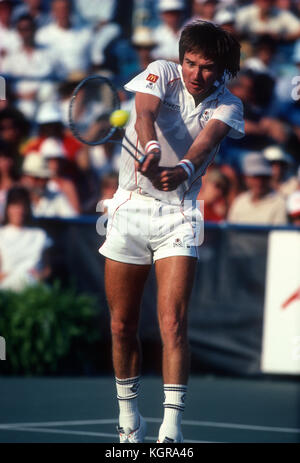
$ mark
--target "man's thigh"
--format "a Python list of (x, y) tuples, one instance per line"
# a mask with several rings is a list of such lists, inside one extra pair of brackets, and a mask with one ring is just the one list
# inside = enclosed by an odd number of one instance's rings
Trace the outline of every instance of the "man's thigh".
[(187, 308), (193, 285), (197, 261), (197, 259), (189, 256), (173, 256), (171, 257), (163, 258), (156, 261), (155, 264), (158, 293), (158, 313), (159, 317), (169, 315), (184, 320), (187, 316)]
[(132, 317), (137, 318), (139, 313), (139, 309), (144, 288), (147, 277), (151, 267), (150, 265), (142, 265), (128, 264), (112, 260), (107, 258), (105, 264), (105, 282), (106, 296), (112, 316), (125, 321), (127, 319)]

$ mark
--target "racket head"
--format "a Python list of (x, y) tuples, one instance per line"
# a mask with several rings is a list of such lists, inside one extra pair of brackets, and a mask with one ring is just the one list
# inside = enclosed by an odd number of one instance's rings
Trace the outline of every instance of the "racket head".
[(112, 112), (120, 108), (120, 102), (117, 91), (111, 81), (106, 77), (99, 75), (91, 75), (82, 80), (73, 91), (69, 105), (68, 117), (70, 129), (75, 137), (81, 142), (90, 146), (94, 146), (106, 143), (114, 134), (119, 129), (116, 127), (112, 127), (109, 122), (109, 118)]

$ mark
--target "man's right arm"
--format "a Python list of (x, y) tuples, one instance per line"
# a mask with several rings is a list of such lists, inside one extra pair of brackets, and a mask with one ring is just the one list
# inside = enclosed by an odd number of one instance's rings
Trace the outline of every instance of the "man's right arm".
[[(135, 128), (139, 141), (144, 149), (148, 142), (154, 140), (158, 141), (158, 140), (154, 124), (159, 112), (161, 101), (157, 96), (139, 92), (137, 92), (135, 98), (136, 112), (137, 114)], [(151, 177), (157, 170), (161, 155), (160, 149), (156, 148), (151, 149), (150, 145), (150, 149), (142, 166), (138, 163), (136, 163), (137, 168), (141, 173), (147, 177)]]

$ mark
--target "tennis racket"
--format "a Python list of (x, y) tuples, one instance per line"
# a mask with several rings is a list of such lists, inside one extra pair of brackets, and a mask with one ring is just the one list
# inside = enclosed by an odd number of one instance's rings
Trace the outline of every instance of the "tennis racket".
[[(123, 124), (117, 127), (110, 124), (110, 117), (115, 111), (120, 109), (120, 101), (116, 90), (111, 81), (107, 78), (100, 75), (92, 75), (82, 80), (77, 86), (72, 94), (69, 106), (69, 126), (74, 136), (81, 142), (90, 146), (94, 146), (109, 143), (113, 143), (121, 145), (135, 160), (142, 164), (146, 157), (128, 138), (121, 129)], [(125, 141), (125, 145), (122, 141), (122, 135)]]

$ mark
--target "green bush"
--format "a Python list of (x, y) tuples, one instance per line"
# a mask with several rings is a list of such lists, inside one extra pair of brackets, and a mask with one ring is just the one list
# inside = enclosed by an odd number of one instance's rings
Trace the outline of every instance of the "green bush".
[(18, 293), (7, 291), (0, 291), (0, 335), (6, 339), (6, 361), (1, 362), (1, 369), (4, 373), (34, 375), (61, 373), (71, 364), (78, 371), (84, 369), (84, 365), (90, 345), (98, 341), (100, 336), (100, 332), (97, 314), (96, 301), (91, 296), (83, 294), (76, 294), (75, 290), (62, 288), (56, 281), (51, 287), (40, 285), (29, 287)]

